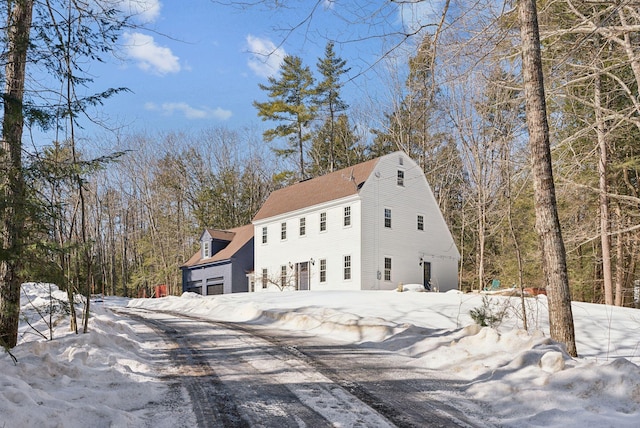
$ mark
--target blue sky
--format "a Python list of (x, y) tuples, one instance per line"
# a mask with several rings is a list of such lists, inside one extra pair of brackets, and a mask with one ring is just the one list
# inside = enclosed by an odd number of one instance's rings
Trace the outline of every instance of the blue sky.
[[(285, 7), (270, 9), (264, 4), (242, 9), (210, 0), (122, 0), (123, 4), (130, 4), (144, 28), (129, 31), (124, 34), (114, 55), (106, 64), (92, 64), (90, 70), (95, 82), (94, 92), (113, 87), (126, 87), (131, 91), (107, 100), (102, 110), (111, 124), (125, 126), (124, 133), (176, 131), (188, 131), (223, 126), (233, 129), (256, 125), (264, 127), (252, 104), (253, 100), (266, 101), (266, 94), (257, 86), (277, 71), (282, 57), (286, 54), (298, 55), (315, 72), (317, 59), (322, 56), (328, 39), (337, 41), (335, 51), (352, 68), (342, 96), (350, 105), (383, 95), (383, 74), (369, 69), (393, 43), (391, 38), (379, 36), (398, 30), (415, 18), (416, 9), (400, 11), (392, 3), (355, 0), (347, 2), (323, 0), (290, 0)], [(313, 11), (312, 19), (291, 33), (283, 30), (304, 20)], [(271, 56), (258, 55), (271, 51)]]

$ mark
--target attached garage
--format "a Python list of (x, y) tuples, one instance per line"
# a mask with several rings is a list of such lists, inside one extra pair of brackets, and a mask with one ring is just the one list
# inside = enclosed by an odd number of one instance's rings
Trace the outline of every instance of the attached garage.
[(249, 225), (229, 230), (206, 229), (200, 237), (201, 249), (182, 266), (182, 284), (183, 292), (191, 292), (203, 295), (216, 295), (248, 291), (247, 272), (253, 271), (253, 226)]

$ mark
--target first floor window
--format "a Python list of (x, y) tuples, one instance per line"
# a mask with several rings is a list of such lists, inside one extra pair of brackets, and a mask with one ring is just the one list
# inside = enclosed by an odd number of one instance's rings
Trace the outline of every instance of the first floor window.
[(326, 231), (327, 225), (327, 214), (326, 212), (322, 212), (321, 214), (320, 212), (320, 231)]
[(384, 262), (384, 280), (387, 281), (391, 281), (391, 265), (392, 261), (390, 257), (385, 257)]
[(262, 243), (265, 244), (267, 243), (267, 227), (263, 227), (262, 230)]
[(267, 288), (268, 280), (268, 272), (267, 268), (263, 268), (262, 271), (262, 279), (261, 277), (262, 284), (262, 288)]
[(422, 215), (417, 215), (417, 229), (421, 231), (425, 230), (424, 229), (424, 216)]
[(326, 259), (320, 259), (319, 263), (320, 265), (320, 281), (321, 283), (326, 282)]
[(344, 256), (344, 279), (347, 280), (351, 279), (351, 257), (349, 254), (348, 256)]
[(287, 285), (287, 267), (286, 265), (282, 265), (281, 268), (281, 286), (284, 287)]
[(286, 240), (287, 236), (287, 224), (286, 222), (282, 222), (281, 225), (281, 240)]
[(384, 227), (387, 228), (391, 228), (391, 209), (387, 208), (385, 208), (384, 211)]

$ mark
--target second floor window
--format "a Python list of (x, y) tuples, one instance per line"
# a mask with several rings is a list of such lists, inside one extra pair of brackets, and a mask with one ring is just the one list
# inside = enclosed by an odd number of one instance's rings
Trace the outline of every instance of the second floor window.
[(424, 229), (424, 216), (422, 215), (418, 215), (417, 218), (417, 229), (421, 231), (425, 230)]
[(320, 259), (319, 263), (320, 265), (320, 281), (321, 283), (326, 282), (326, 259)]
[(351, 208), (349, 207), (344, 207), (344, 226), (350, 226), (351, 224)]
[(384, 227), (387, 228), (391, 228), (391, 209), (387, 208), (385, 208), (384, 211)]
[(326, 212), (322, 212), (321, 214), (320, 212), (320, 231), (326, 231), (327, 227), (327, 214)]
[(397, 173), (397, 185), (400, 186), (404, 186), (404, 171), (400, 170), (398, 170)]
[(262, 243), (265, 244), (267, 243), (267, 227), (263, 227), (262, 230)]
[(305, 236), (306, 234), (306, 218), (302, 217), (299, 221), (299, 235), (301, 236)]
[(202, 258), (206, 258), (210, 257), (210, 242), (208, 241), (204, 241), (203, 243), (202, 254)]
[(281, 240), (286, 240), (287, 236), (287, 224), (288, 223), (284, 222), (282, 223), (281, 224)]

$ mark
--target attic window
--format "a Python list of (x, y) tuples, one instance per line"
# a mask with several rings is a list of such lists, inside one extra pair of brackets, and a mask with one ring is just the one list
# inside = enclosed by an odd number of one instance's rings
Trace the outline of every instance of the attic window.
[(400, 186), (404, 187), (404, 171), (402, 170), (397, 170), (397, 185)]
[(208, 241), (203, 241), (202, 248), (202, 258), (208, 258), (211, 256), (210, 251), (210, 242)]
[(399, 165), (402, 166), (403, 164), (403, 157), (401, 156), (399, 156)]

